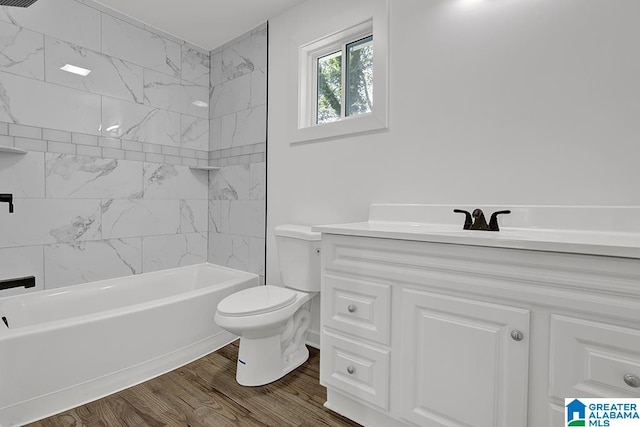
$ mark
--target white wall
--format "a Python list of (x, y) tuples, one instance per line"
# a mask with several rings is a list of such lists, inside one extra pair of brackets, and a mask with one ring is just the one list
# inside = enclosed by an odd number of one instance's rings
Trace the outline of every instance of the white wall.
[(637, 42), (640, 38), (640, 3), (636, 0), (389, 0), (390, 62), (389, 72), (390, 124), (388, 131), (293, 146), (287, 142), (285, 122), (296, 109), (288, 100), (294, 87), (290, 46), (307, 42), (303, 35), (314, 29), (330, 28), (345, 8), (366, 17), (373, 2), (330, 0), (321, 2), (309, 1), (270, 21), (267, 284), (280, 282), (272, 227), (284, 223), (317, 224), (366, 220), (370, 202), (493, 204), (639, 205), (640, 111), (640, 58), (637, 54)]

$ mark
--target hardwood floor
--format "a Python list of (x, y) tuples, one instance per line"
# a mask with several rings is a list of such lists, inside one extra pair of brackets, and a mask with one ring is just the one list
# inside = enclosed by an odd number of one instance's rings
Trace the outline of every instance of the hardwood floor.
[(146, 382), (94, 402), (28, 425), (32, 427), (127, 426), (186, 426), (190, 427), (209, 426), (359, 426), (349, 420), (324, 408), (326, 389), (319, 384), (319, 351), (310, 347), (310, 359), (303, 365), (280, 380), (262, 387), (242, 387), (235, 382), (235, 367), (238, 348), (236, 342), (192, 363)]

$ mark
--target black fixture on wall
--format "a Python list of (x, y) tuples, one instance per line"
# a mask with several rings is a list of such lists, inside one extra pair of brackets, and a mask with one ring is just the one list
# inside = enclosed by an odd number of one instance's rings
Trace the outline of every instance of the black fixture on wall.
[(25, 289), (35, 287), (36, 283), (36, 280), (34, 276), (26, 276), (28, 277), (23, 277), (4, 280), (0, 280), (0, 290), (4, 290), (9, 289), (20, 287), (24, 287)]
[(28, 7), (37, 1), (38, 0), (0, 0), (0, 6), (24, 7)]
[(9, 213), (13, 213), (14, 209), (13, 202), (13, 195), (11, 194), (0, 194), (0, 203), (8, 203), (9, 205)]

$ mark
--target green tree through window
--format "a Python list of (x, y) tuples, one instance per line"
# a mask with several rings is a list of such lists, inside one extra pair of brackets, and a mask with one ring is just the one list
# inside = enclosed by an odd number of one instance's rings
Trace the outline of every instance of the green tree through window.
[[(373, 40), (372, 35), (343, 45), (343, 49), (317, 58), (317, 88), (316, 123), (320, 124), (337, 121), (349, 116), (371, 112), (373, 104)], [(347, 90), (342, 90), (345, 85)]]
[(360, 40), (347, 45), (347, 81), (346, 116), (352, 115), (372, 112), (373, 86), (373, 45), (372, 36)]
[(340, 51), (323, 57), (318, 58), (318, 75), (317, 120), (318, 124), (335, 121), (341, 119), (342, 79), (342, 52)]

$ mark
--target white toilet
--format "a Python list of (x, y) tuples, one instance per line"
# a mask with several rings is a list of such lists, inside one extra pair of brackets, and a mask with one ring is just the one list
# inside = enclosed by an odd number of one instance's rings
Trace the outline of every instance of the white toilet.
[(218, 304), (215, 316), (215, 322), (224, 329), (239, 336), (240, 340), (236, 378), (239, 384), (247, 386), (258, 386), (272, 382), (282, 377), (306, 361), (309, 355), (305, 342), (310, 319), (309, 307), (311, 298), (320, 290), (320, 233), (312, 232), (310, 227), (295, 225), (281, 225), (274, 228), (282, 280), (285, 287), (268, 285), (255, 287), (243, 290), (226, 297)]

